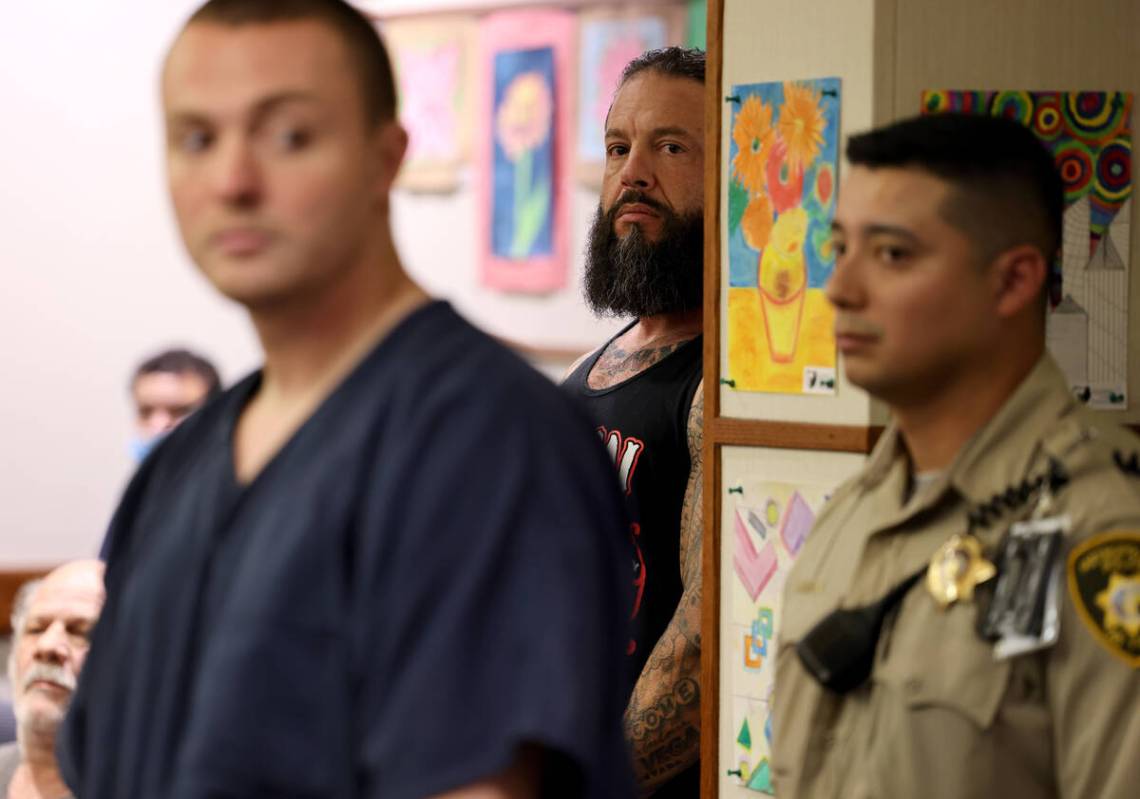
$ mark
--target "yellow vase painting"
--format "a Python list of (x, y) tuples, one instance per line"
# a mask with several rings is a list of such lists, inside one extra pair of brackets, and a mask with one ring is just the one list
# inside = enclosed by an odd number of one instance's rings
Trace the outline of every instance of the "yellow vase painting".
[(835, 316), (822, 291), (835, 262), (830, 245), (838, 153), (839, 79), (733, 86), (733, 113), (728, 170), (729, 207), (728, 382), (735, 390), (787, 393), (834, 393), (836, 354), (833, 326)]

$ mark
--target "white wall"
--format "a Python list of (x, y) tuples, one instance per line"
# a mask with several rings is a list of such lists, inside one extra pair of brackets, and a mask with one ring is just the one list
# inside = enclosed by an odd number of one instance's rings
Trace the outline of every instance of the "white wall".
[[(202, 350), (215, 359), (227, 380), (235, 379), (258, 363), (257, 345), (240, 310), (219, 299), (197, 275), (181, 249), (168, 207), (161, 164), (157, 77), (162, 54), (185, 15), (197, 4), (191, 0), (101, 0), (97, 3), (37, 2), (7, 3), (0, 38), (0, 258), (0, 375), (0, 567), (49, 563), (95, 550), (131, 467), (126, 448), (131, 426), (126, 381), (139, 358), (158, 348), (178, 342)], [(394, 214), (398, 240), (412, 273), (434, 292), (450, 297), (479, 324), (530, 345), (574, 349), (600, 342), (617, 323), (592, 320), (579, 301), (581, 243), (596, 200), (590, 192), (577, 191), (574, 212), (575, 271), (571, 290), (548, 298), (505, 300), (476, 286), (473, 199), (467, 187), (452, 197), (397, 197)]]
[(162, 51), (190, 3), (178, 1), (106, 0), (96, 4), (8, 3), (0, 36), (0, 90), (4, 119), (0, 127), (0, 272), (0, 368), (5, 384), (0, 396), (0, 564), (44, 563), (94, 551), (131, 464), (125, 450), (131, 422), (125, 384), (135, 363), (145, 352), (176, 341), (210, 352), (230, 379), (255, 364), (255, 347), (241, 314), (215, 297), (191, 269), (176, 239), (164, 192), (160, 162), (156, 75)]
[(564, 290), (546, 295), (506, 295), (483, 287), (478, 280), (478, 253), (476, 247), (475, 196), (469, 176), (455, 195), (414, 195), (401, 192), (395, 197), (393, 219), (397, 243), (408, 271), (431, 292), (449, 298), (457, 308), (477, 324), (495, 335), (530, 346), (577, 352), (586, 350), (604, 339), (621, 324), (613, 320), (598, 320), (585, 309), (581, 295), (583, 251), (589, 224), (596, 209), (598, 198), (595, 192), (575, 188), (571, 228), (572, 273)]

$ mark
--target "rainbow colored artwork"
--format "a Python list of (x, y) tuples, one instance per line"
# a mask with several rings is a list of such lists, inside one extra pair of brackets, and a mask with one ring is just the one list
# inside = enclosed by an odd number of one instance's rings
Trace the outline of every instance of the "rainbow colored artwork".
[(1048, 331), (1049, 348), (1068, 378), (1073, 393), (1091, 406), (1106, 409), (1127, 408), (1128, 288), (1132, 186), (1132, 94), (1124, 92), (1098, 91), (972, 91), (928, 90), (922, 93), (922, 113), (971, 113), (1010, 117), (1029, 127), (1052, 153), (1064, 184), (1065, 202), (1063, 248), (1054, 273)]

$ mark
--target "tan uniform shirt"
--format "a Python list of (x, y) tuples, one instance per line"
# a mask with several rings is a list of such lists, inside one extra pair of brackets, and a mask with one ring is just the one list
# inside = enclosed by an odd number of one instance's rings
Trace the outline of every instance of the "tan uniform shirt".
[[(861, 474), (839, 488), (821, 514), (786, 583), (778, 650), (773, 717), (773, 771), (777, 797), (936, 798), (1140, 797), (1140, 583), (1140, 478), (1128, 468), (1130, 454), (1140, 452), (1140, 439), (1125, 430), (1096, 420), (1071, 397), (1066, 380), (1046, 355), (1000, 411), (968, 444), (946, 471), (907, 502), (909, 463), (895, 428), (888, 429)], [(953, 534), (967, 531), (967, 512), (1005, 490), (1047, 472), (1050, 455), (1062, 464), (1071, 481), (1054, 494), (1054, 512), (1071, 517), (1071, 529), (1061, 547), (1066, 579), (1061, 602), (1059, 640), (1049, 649), (999, 661), (976, 631), (977, 604), (963, 601), (941, 611), (922, 581), (913, 587), (884, 624), (871, 677), (864, 685), (842, 696), (824, 690), (803, 667), (793, 645), (832, 609), (870, 604), (924, 565)], [(1106, 604), (1103, 617), (1080, 606), (1073, 563), (1083, 547), (1096, 547), (1099, 559), (1081, 580), (1113, 577), (1115, 616)], [(1030, 517), (1032, 499), (975, 531), (990, 558), (1011, 522)]]

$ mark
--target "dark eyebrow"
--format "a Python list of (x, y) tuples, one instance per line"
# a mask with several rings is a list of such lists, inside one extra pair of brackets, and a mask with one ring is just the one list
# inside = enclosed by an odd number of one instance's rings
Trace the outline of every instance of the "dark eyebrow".
[(871, 224), (862, 229), (865, 236), (870, 237), (881, 235), (891, 236), (904, 239), (913, 244), (918, 244), (920, 239), (912, 232), (905, 228), (897, 226), (880, 224)]
[[(270, 114), (281, 106), (296, 103), (315, 103), (319, 100), (314, 94), (300, 90), (289, 90), (268, 96), (258, 101), (253, 108), (252, 115), (255, 121), (259, 121)], [(169, 116), (170, 123), (179, 124), (204, 124), (209, 122), (209, 116), (200, 112), (189, 110), (174, 110)]]
[[(665, 126), (653, 129), (651, 132), (652, 138), (658, 138), (666, 136), (675, 136), (692, 139), (693, 135), (683, 128), (674, 126)], [(605, 138), (615, 137), (620, 138), (627, 136), (623, 130), (615, 128), (608, 128), (605, 132)]]
[[(919, 239), (915, 234), (904, 227), (882, 224), (871, 224), (862, 228), (861, 233), (867, 238), (879, 235), (886, 235), (904, 239), (913, 244), (919, 244)], [(833, 220), (830, 227), (833, 234), (847, 234), (846, 230), (838, 220)]]

